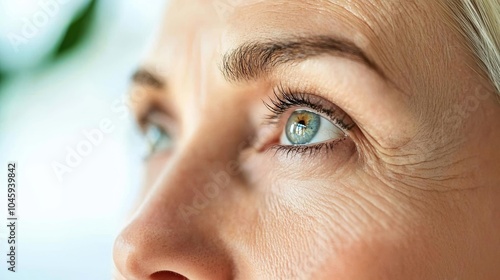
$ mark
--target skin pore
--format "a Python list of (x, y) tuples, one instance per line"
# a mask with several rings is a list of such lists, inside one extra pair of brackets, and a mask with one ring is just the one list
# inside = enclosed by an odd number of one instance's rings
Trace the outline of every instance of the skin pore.
[[(305, 279), (493, 279), (500, 274), (500, 150), (496, 147), (500, 136), (500, 107), (494, 96), (493, 87), (473, 67), (473, 57), (463, 46), (462, 38), (444, 23), (445, 12), (432, 0), (408, 1), (357, 0), (353, 1), (322, 0), (310, 1), (259, 0), (245, 1), (173, 0), (170, 5), (158, 43), (134, 78), (132, 94), (139, 89), (145, 96), (133, 105), (139, 124), (146, 133), (153, 127), (164, 136), (147, 160), (143, 196), (131, 220), (116, 240), (114, 252), (117, 279)], [(320, 136), (332, 136), (315, 143), (296, 146), (286, 142), (287, 121), (299, 110), (302, 124), (321, 119)]]

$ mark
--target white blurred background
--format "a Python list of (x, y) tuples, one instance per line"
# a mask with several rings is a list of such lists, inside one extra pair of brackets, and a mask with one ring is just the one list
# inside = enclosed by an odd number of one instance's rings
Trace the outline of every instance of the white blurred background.
[[(141, 142), (129, 117), (123, 118), (121, 113), (112, 110), (112, 106), (121, 101), (127, 90), (131, 74), (153, 41), (166, 5), (166, 0), (141, 1), (137, 0), (119, 0), (96, 1), (89, 31), (77, 46), (61, 54), (54, 55), (68, 30), (68, 26), (89, 9), (90, 0), (0, 0), (0, 261), (0, 279), (65, 279), (78, 280), (111, 279), (113, 240), (123, 223), (136, 194), (141, 175)], [(15, 274), (7, 270), (7, 161), (17, 161), (17, 217), (17, 261)], [(98, 129), (102, 119), (108, 119), (114, 128), (113, 132), (103, 134), (102, 140), (88, 147), (81, 143), (88, 141), (83, 132)], [(67, 163), (68, 153), (79, 148), (87, 153), (71, 168)], [(63, 173), (60, 181), (54, 169), (58, 163), (63, 164), (72, 171)], [(51, 1), (57, 6), (46, 6)]]

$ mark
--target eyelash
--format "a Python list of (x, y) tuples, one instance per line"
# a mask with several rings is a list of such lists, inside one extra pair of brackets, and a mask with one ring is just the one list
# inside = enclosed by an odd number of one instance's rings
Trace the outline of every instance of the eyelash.
[[(309, 94), (301, 91), (294, 90), (294, 89), (280, 85), (273, 89), (274, 98), (270, 98), (270, 102), (263, 101), (264, 105), (272, 113), (266, 116), (267, 124), (272, 125), (278, 125), (283, 115), (292, 108), (306, 107), (312, 109), (317, 112), (326, 115), (330, 120), (334, 124), (345, 132), (351, 130), (355, 125), (354, 123), (350, 124), (346, 123), (346, 113), (339, 113), (339, 109), (325, 107), (324, 102), (319, 102), (322, 99), (313, 94)], [(309, 145), (274, 145), (269, 148), (276, 150), (274, 152), (284, 152), (288, 156), (292, 155), (309, 153), (310, 157), (325, 150), (326, 152), (332, 151), (335, 146), (346, 139), (346, 137), (343, 138), (331, 141)], [(342, 118), (338, 116), (342, 114)]]

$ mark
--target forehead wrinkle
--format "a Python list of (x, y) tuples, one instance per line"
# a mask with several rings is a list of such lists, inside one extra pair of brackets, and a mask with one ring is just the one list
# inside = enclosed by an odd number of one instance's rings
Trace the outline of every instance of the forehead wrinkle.
[[(366, 49), (368, 53), (381, 68), (386, 72), (388, 77), (397, 82), (397, 87), (408, 94), (429, 91), (429, 86), (436, 87), (443, 79), (435, 79), (441, 71), (450, 68), (444, 67), (449, 59), (449, 47), (447, 34), (439, 20), (439, 9), (434, 4), (424, 1), (370, 0), (372, 1), (353, 1), (344, 9), (357, 19), (355, 24), (361, 34), (356, 43)], [(327, 0), (336, 3), (339, 1)]]
[[(388, 75), (401, 83), (400, 87), (408, 91), (417, 88), (416, 84), (412, 84), (416, 78), (435, 72), (430, 69), (423, 70), (420, 61), (428, 66), (427, 62), (431, 57), (428, 52), (428, 45), (429, 37), (438, 34), (435, 30), (436, 16), (435, 7), (425, 1), (413, 0), (371, 0), (369, 1), (350, 1), (345, 10), (358, 20), (355, 24), (364, 36), (358, 41), (359, 45), (366, 48), (376, 61)], [(326, 0), (332, 2), (338, 1)]]
[[(380, 65), (384, 72), (387, 72), (388, 76), (397, 81), (401, 78), (400, 73), (405, 73), (408, 65), (412, 67), (413, 63), (405, 63), (406, 56), (399, 56), (398, 51), (411, 45), (410, 40), (406, 40), (405, 33), (411, 33), (415, 16), (414, 1), (404, 1), (404, 5), (399, 1), (384, 0), (358, 1), (350, 1), (345, 5), (339, 5), (339, 1), (329, 0), (324, 0), (330, 3), (330, 6), (335, 6), (347, 13), (354, 19), (351, 24), (355, 29), (359, 31), (360, 36), (357, 36), (355, 42), (360, 46), (366, 50), (376, 63)], [(414, 36), (420, 37), (419, 34), (411, 34)]]
[[(405, 69), (414, 68), (416, 54), (422, 54), (421, 58), (427, 58), (424, 54), (425, 48), (419, 43), (428, 41), (429, 34), (434, 35), (436, 29), (431, 27), (438, 23), (437, 16), (436, 7), (425, 1), (409, 0), (402, 1), (396, 0), (347, 1), (323, 0), (321, 1), (329, 3), (332, 12), (336, 14), (335, 9), (341, 9), (355, 19), (352, 24), (363, 35), (358, 37), (356, 43), (367, 50), (368, 53), (372, 52), (374, 57), (378, 57), (377, 62), (381, 64), (387, 71), (397, 75), (397, 73), (406, 73)], [(412, 55), (401, 55), (405, 50), (412, 49)]]
[(385, 70), (389, 77), (393, 77), (402, 91), (406, 92), (409, 97), (408, 102), (411, 113), (418, 123), (426, 124), (421, 130), (428, 134), (442, 133), (436, 130), (443, 129), (440, 123), (441, 113), (454, 104), (462, 91), (467, 79), (460, 79), (455, 69), (466, 69), (466, 62), (459, 58), (464, 57), (464, 52), (460, 49), (459, 42), (444, 22), (444, 11), (430, 1), (412, 1), (407, 4), (399, 1), (387, 1), (385, 5), (388, 8), (376, 10), (368, 10), (364, 12), (370, 24), (371, 32), (367, 33), (368, 41), (371, 45), (370, 50), (374, 52), (374, 60)]

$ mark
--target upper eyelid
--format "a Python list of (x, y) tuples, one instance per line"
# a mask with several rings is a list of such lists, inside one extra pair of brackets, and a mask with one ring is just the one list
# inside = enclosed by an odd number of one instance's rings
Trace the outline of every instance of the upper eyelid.
[(163, 102), (152, 96), (147, 96), (144, 100), (140, 101), (146, 104), (139, 110), (134, 110), (134, 114), (138, 123), (141, 124), (148, 120), (147, 119), (156, 114), (166, 115), (170, 119), (175, 119), (174, 111), (170, 110), (170, 106), (167, 105)]
[[(346, 112), (332, 102), (316, 94), (308, 93), (305, 91), (293, 89), (280, 84), (273, 89), (274, 98), (269, 99), (271, 103), (267, 103), (264, 99), (264, 105), (273, 113), (267, 119), (271, 122), (281, 117), (285, 111), (293, 107), (303, 106), (311, 109), (322, 115), (326, 115), (325, 117), (333, 122), (337, 126), (347, 134), (356, 124), (354, 122)], [(328, 108), (324, 105), (320, 104), (319, 103), (316, 99), (330, 103), (331, 108)]]
[(153, 108), (148, 109), (146, 113), (138, 119), (138, 122), (141, 128), (144, 132), (148, 124), (149, 125), (154, 125), (158, 126), (162, 129), (168, 133), (172, 133), (174, 129), (172, 123), (172, 118), (162, 110), (155, 107), (151, 107)]

